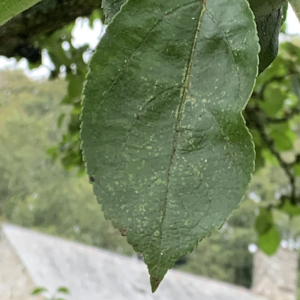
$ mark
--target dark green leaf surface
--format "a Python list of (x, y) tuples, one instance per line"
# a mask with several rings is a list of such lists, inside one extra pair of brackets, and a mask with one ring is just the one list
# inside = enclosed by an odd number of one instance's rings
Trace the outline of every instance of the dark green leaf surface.
[(167, 271), (179, 257), (190, 251), (215, 228), (219, 228), (239, 204), (247, 188), (253, 168), (254, 152), (250, 135), (240, 114), (251, 93), (257, 73), (258, 55), (258, 43), (253, 15), (246, 0), (215, 0), (201, 1), (179, 0), (158, 2), (154, 0), (130, 0), (110, 25), (90, 64), (91, 69), (85, 89), (81, 136), (88, 173), (98, 199), (105, 213), (106, 218), (112, 220), (114, 226), (126, 230), (128, 240), (136, 251), (142, 252), (151, 276), (151, 288), (154, 292)]

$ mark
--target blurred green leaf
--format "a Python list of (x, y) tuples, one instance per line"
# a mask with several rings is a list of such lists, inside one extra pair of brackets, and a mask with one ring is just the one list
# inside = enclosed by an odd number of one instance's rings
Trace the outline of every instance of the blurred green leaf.
[(292, 204), (290, 201), (285, 201), (284, 205), (280, 208), (281, 211), (287, 213), (291, 218), (295, 216), (300, 215), (300, 207), (297, 205)]
[(294, 132), (290, 129), (290, 126), (288, 122), (283, 122), (285, 123), (271, 124), (269, 126), (269, 136), (274, 140), (276, 149), (280, 151), (285, 151), (292, 150), (296, 136)]
[(261, 235), (266, 233), (272, 228), (273, 224), (273, 218), (271, 210), (269, 210), (265, 208), (261, 208), (260, 210), (260, 214), (257, 217), (255, 223), (255, 228), (258, 234)]
[(284, 92), (282, 91), (282, 87), (275, 83), (276, 84), (269, 84), (266, 89), (264, 93), (264, 99), (267, 99), (259, 102), (259, 106), (263, 109), (267, 116), (273, 117), (276, 116), (277, 112), (282, 108), (285, 100), (286, 100), (286, 96)]
[(31, 295), (38, 295), (44, 292), (48, 292), (48, 289), (47, 289), (43, 287), (39, 287), (35, 288), (32, 292)]
[(64, 113), (62, 113), (59, 117), (57, 121), (57, 124), (58, 128), (61, 128), (64, 118), (65, 120), (66, 114)]
[(268, 255), (272, 255), (275, 254), (280, 244), (280, 236), (278, 231), (275, 226), (272, 226), (268, 231), (263, 234), (260, 234), (258, 238), (258, 243), (259, 247), (262, 251)]
[(64, 286), (60, 287), (57, 289), (57, 292), (62, 293), (69, 294), (69, 289), (66, 287), (62, 287)]

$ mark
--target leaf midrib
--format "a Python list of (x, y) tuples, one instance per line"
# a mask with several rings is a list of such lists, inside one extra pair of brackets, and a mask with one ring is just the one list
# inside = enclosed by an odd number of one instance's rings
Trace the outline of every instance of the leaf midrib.
[[(170, 176), (171, 169), (173, 165), (175, 156), (179, 131), (179, 126), (182, 120), (182, 109), (187, 99), (188, 91), (190, 80), (192, 68), (193, 60), (199, 35), (203, 18), (206, 11), (206, 4), (207, 0), (203, 0), (201, 13), (200, 14), (196, 29), (195, 36), (192, 47), (187, 70), (184, 79), (184, 84), (182, 96), (181, 103), (179, 104), (178, 115), (174, 132), (173, 141), (172, 153), (169, 165), (167, 176), (167, 180), (166, 193), (164, 201), (163, 217), (160, 226), (160, 231), (159, 252), (161, 252), (163, 236), (162, 231), (163, 224), (165, 220), (166, 216), (168, 197), (169, 192)], [(162, 256), (160, 254), (158, 264), (160, 264)]]

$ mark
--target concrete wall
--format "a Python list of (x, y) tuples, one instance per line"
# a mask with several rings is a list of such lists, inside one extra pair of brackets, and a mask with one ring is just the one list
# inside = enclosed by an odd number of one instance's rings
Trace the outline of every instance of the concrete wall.
[(253, 282), (252, 290), (257, 294), (265, 297), (271, 300), (297, 300), (297, 280), (298, 258), (298, 253), (292, 250), (280, 248), (274, 256), (268, 256), (258, 250), (255, 254), (254, 259)]
[(0, 300), (41, 300), (45, 298), (38, 296), (31, 296), (31, 293), (35, 286), (32, 281), (25, 268), (6, 238), (0, 235)]

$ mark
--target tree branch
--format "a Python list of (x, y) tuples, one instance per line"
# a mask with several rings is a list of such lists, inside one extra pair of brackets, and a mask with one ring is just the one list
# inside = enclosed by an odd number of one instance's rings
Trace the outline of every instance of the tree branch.
[(273, 139), (266, 133), (265, 129), (264, 124), (261, 120), (259, 114), (260, 109), (257, 107), (247, 107), (246, 110), (247, 117), (249, 124), (256, 128), (262, 140), (266, 145), (271, 153), (275, 156), (285, 173), (289, 180), (291, 187), (291, 195), (290, 197), (291, 203), (296, 204), (297, 201), (296, 196), (296, 189), (295, 178), (291, 169), (291, 165), (285, 162), (282, 158), (279, 152), (275, 148)]
[(78, 17), (83, 16), (88, 16), (96, 9), (101, 9), (101, 0), (43, 0), (43, 1), (16, 16), (0, 27), (0, 55), (8, 57), (25, 57), (33, 62), (37, 61), (38, 53), (34, 53), (34, 50), (39, 51), (39, 49), (35, 49), (34, 45), (34, 41), (41, 36), (50, 34), (72, 22)]

